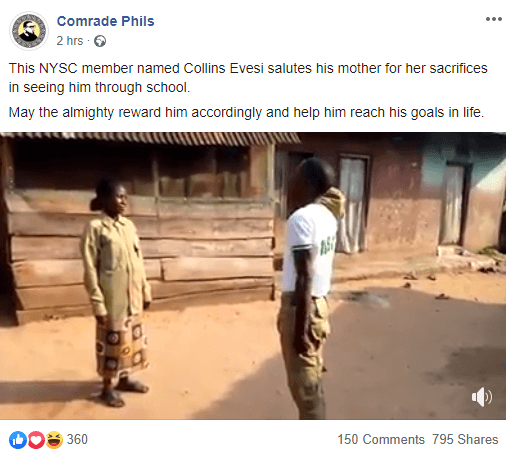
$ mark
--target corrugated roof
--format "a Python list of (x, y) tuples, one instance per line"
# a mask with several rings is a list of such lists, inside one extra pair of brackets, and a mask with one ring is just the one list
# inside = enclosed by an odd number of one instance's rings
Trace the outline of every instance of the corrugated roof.
[(40, 139), (64, 139), (110, 141), (132, 142), (136, 143), (193, 146), (244, 146), (274, 144), (284, 143), (289, 144), (301, 142), (297, 133), (289, 132), (0, 132), (0, 137)]

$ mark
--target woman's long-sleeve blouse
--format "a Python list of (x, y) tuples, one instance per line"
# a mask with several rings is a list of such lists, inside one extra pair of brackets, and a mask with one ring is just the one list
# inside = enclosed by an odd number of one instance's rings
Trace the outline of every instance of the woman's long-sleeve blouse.
[(81, 242), (81, 251), (84, 263), (84, 280), (96, 315), (120, 318), (142, 313), (143, 303), (152, 301), (150, 287), (147, 281), (138, 237), (134, 223), (120, 215), (116, 220), (104, 214), (102, 217), (92, 220), (86, 227)]

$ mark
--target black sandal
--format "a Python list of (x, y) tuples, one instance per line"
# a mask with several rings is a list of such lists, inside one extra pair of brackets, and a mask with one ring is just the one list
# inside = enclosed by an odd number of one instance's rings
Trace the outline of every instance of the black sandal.
[(125, 404), (124, 400), (112, 390), (106, 390), (108, 391), (103, 391), (100, 396), (100, 398), (107, 406), (116, 408), (123, 407)]
[(144, 385), (138, 381), (134, 381), (127, 379), (120, 379), (116, 387), (116, 390), (125, 392), (146, 393), (149, 391), (149, 387), (145, 385)]

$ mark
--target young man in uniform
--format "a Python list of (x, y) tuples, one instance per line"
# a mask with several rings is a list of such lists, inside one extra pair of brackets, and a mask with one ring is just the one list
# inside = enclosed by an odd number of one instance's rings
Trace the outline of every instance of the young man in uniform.
[(316, 158), (304, 160), (296, 171), (290, 183), (289, 195), (296, 208), (287, 223), (281, 306), (278, 318), (278, 327), (290, 391), (299, 411), (299, 419), (326, 419), (326, 414), (322, 383), (323, 362), (322, 355), (323, 344), (330, 332), (328, 317), (329, 311), (326, 296), (330, 290), (337, 231), (337, 218), (343, 217), (344, 195), (333, 186), (336, 176), (330, 165)]

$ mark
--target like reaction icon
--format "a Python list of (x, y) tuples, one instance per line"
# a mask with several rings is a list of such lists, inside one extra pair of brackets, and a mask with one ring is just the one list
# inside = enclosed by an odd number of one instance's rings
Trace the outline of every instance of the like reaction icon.
[(32, 431), (28, 436), (28, 444), (30, 448), (35, 449), (39, 449), (43, 447), (45, 443), (45, 437), (42, 433), (37, 431)]
[(25, 447), (27, 443), (27, 438), (26, 436), (23, 432), (17, 431), (11, 434), (9, 438), (9, 442), (11, 446), (15, 449), (21, 449)]

